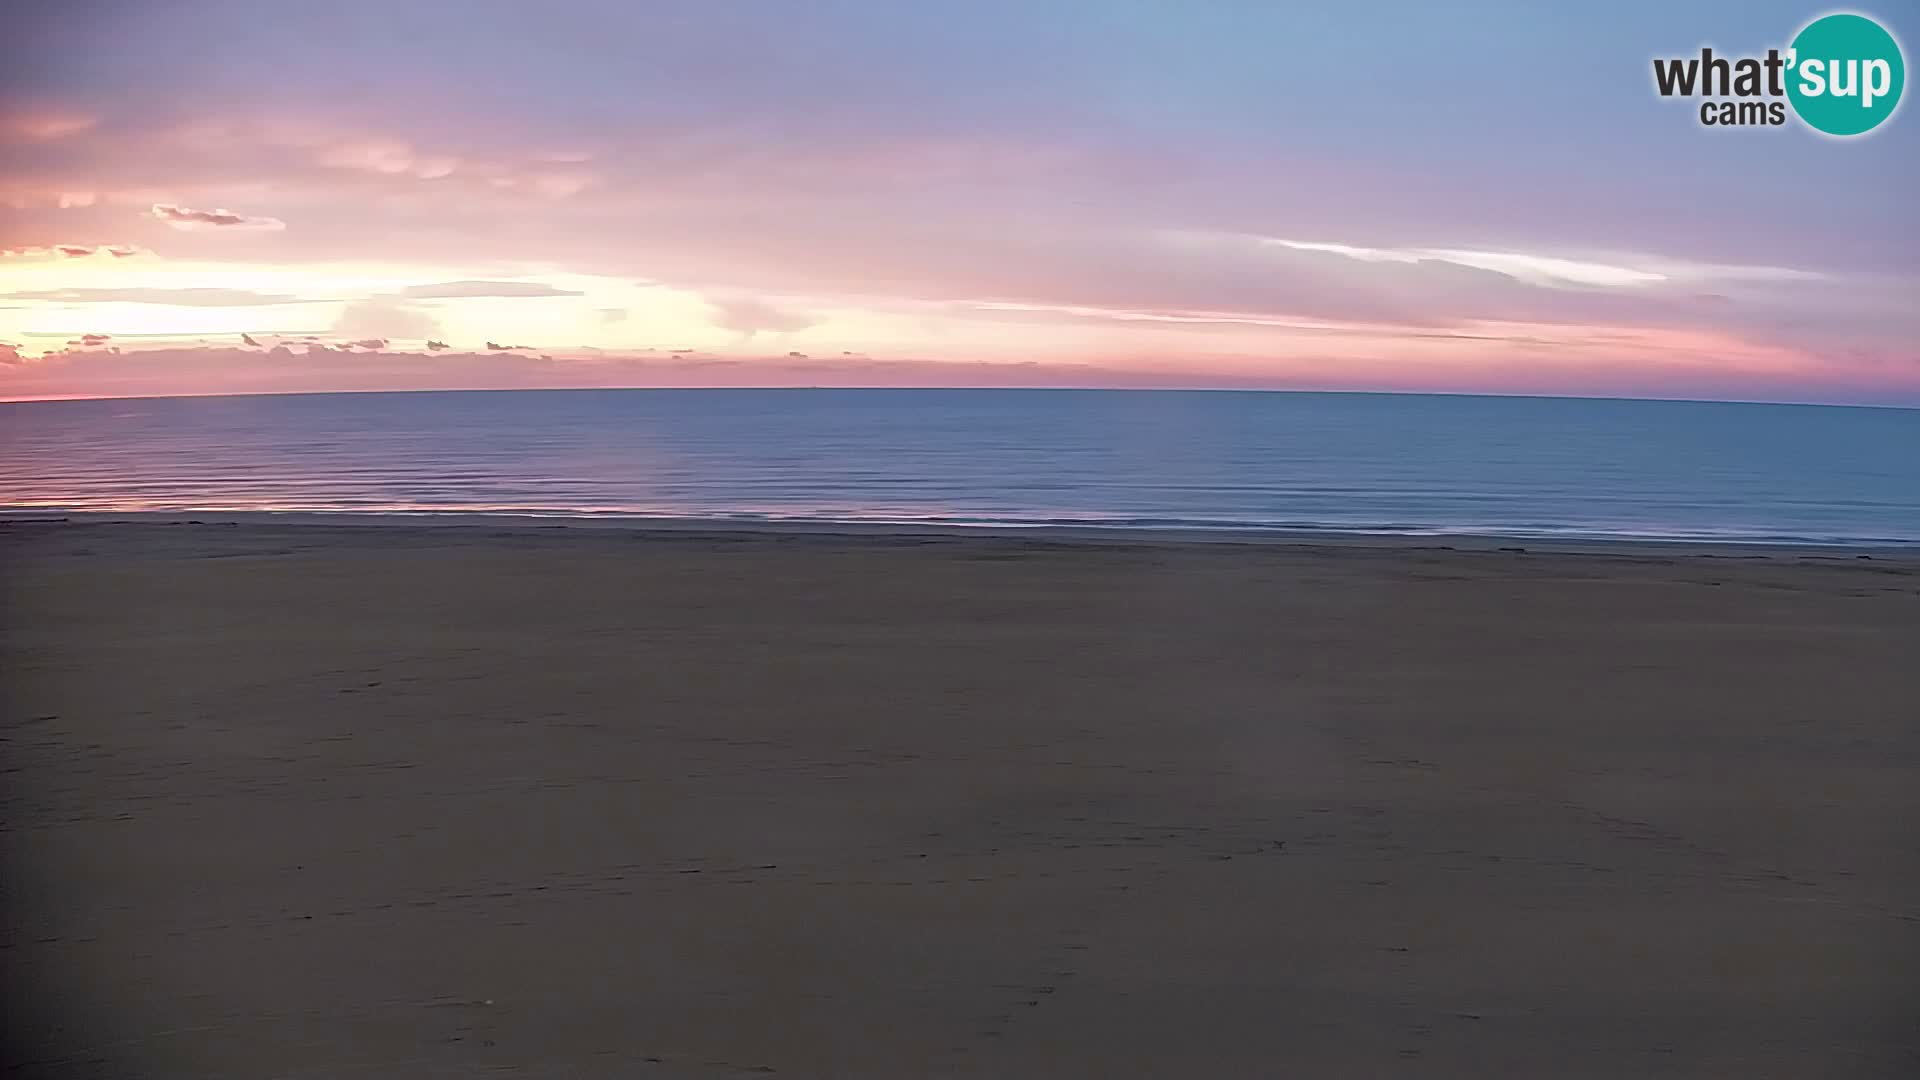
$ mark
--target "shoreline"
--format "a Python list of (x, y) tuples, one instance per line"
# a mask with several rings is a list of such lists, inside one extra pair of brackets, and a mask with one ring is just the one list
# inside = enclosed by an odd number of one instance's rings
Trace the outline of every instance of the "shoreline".
[(324, 511), (302, 510), (190, 511), (46, 511), (0, 508), (0, 528), (65, 526), (223, 526), (413, 530), (480, 529), (548, 534), (559, 531), (635, 533), (682, 538), (743, 535), (879, 541), (938, 538), (1109, 547), (1247, 547), (1465, 551), (1514, 554), (1615, 555), (1721, 558), (1792, 558), (1920, 562), (1920, 542), (1777, 539), (1552, 536), (1471, 532), (1409, 532), (1306, 528), (1143, 526), (1136, 525), (897, 522), (814, 519), (749, 519), (693, 516), (575, 515), (484, 511)]

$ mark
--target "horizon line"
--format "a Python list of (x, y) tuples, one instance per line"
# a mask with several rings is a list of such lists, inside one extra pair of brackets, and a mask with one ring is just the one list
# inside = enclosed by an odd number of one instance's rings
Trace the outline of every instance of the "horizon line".
[(139, 401), (364, 395), (524, 393), (794, 391), (994, 392), (1135, 393), (1215, 393), (1425, 397), (1774, 406), (1873, 409), (1920, 412), (1920, 402), (1909, 404), (1887, 402), (1781, 400), (1738, 398), (1702, 398), (1622, 395), (1430, 390), (1316, 389), (1280, 387), (1165, 386), (918, 386), (773, 384), (762, 386), (446, 387), (210, 392), (147, 394), (57, 395), (29, 397), (0, 397), (0, 405), (22, 405), (85, 401)]

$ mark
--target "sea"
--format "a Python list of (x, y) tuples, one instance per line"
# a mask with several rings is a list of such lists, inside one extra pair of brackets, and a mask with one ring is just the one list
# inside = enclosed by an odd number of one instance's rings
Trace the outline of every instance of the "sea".
[(13, 517), (65, 512), (341, 512), (404, 515), (503, 514), (558, 518), (653, 518), (1196, 530), (1250, 530), (1854, 546), (1920, 546), (1920, 409), (1567, 398), (1283, 392), (924, 389), (679, 389), (361, 393), (0, 403), (0, 512)]

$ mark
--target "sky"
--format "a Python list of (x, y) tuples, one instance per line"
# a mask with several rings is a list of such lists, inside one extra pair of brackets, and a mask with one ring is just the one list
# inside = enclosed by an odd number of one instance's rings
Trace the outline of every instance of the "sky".
[[(1914, 201), (1920, 122), (1909, 105), (1868, 137), (1832, 140), (1799, 125), (1715, 131), (1652, 88), (1652, 57), (1764, 53), (1828, 7), (1770, 2), (1471, 3), (1033, 2), (299, 2), (33, 2), (11, 5), (0, 57), (0, 399), (325, 390), (688, 385), (1139, 386), (1526, 393), (1920, 405), (1920, 212)], [(1920, 5), (1896, 0), (1865, 8), (1905, 42), (1920, 40)]]

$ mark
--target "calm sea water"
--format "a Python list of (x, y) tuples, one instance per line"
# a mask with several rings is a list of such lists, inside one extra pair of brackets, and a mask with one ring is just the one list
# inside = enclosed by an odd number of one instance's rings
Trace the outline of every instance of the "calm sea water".
[(938, 390), (613, 390), (361, 394), (0, 404), (0, 504), (11, 510), (499, 512), (987, 524), (1088, 524), (1126, 527), (1263, 528), (1920, 545), (1920, 410), (1568, 399), (1282, 393)]

